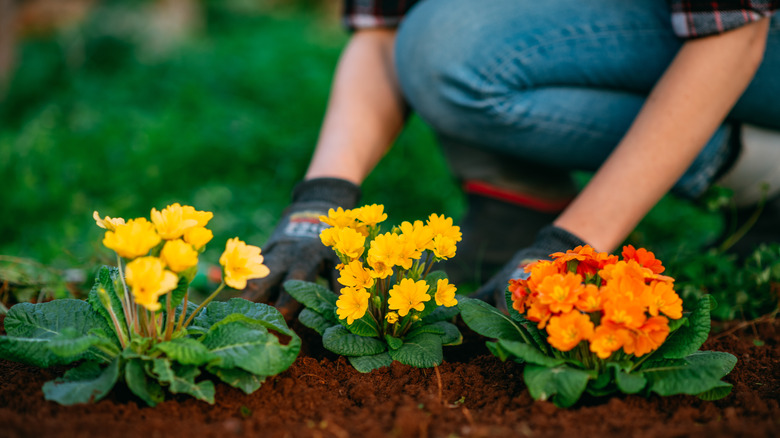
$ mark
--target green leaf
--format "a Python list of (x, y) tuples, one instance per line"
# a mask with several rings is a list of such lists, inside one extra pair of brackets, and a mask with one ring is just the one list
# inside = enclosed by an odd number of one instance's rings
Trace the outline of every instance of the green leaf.
[(46, 400), (51, 400), (63, 405), (69, 405), (92, 402), (102, 399), (113, 387), (119, 378), (119, 358), (115, 358), (107, 367), (103, 368), (97, 363), (89, 361), (67, 371), (63, 377), (47, 382), (43, 386), (43, 392)]
[(517, 311), (513, 306), (513, 302), (511, 296), (508, 286), (505, 290), (505, 298), (509, 315), (513, 320), (519, 323), (521, 327), (525, 329), (526, 333), (531, 337), (538, 347), (542, 350), (549, 350), (549, 345), (546, 339), (547, 338), (547, 334), (538, 329), (538, 323), (530, 321)]
[(333, 314), (333, 310), (336, 307), (337, 295), (325, 287), (315, 283), (298, 280), (289, 280), (283, 283), (284, 289), (297, 301), (308, 308), (327, 317)]
[(98, 292), (101, 289), (105, 291), (109, 299), (110, 305), (119, 323), (120, 327), (126, 339), (129, 338), (128, 330), (121, 299), (124, 295), (124, 289), (121, 282), (118, 267), (102, 266), (96, 276), (93, 286), (88, 295), (87, 301), (92, 307), (97, 312), (103, 317), (109, 327), (114, 327), (113, 321), (108, 311), (100, 299)]
[(314, 330), (322, 336), (326, 329), (337, 324), (332, 322), (324, 316), (305, 307), (299, 314), (298, 318), (301, 324)]
[(105, 362), (119, 354), (119, 350), (117, 346), (107, 338), (91, 334), (83, 335), (73, 328), (67, 327), (58, 335), (52, 339), (45, 345), (51, 352), (61, 357), (80, 357), (93, 347), (99, 347), (101, 352), (97, 353), (102, 357), (106, 358)]
[(721, 399), (729, 395), (732, 391), (733, 385), (725, 382), (720, 382), (720, 384), (705, 392), (696, 395), (701, 399), (708, 401), (712, 401)]
[(209, 367), (209, 372), (210, 372), (218, 377), (227, 384), (241, 390), (247, 394), (250, 394), (259, 389), (266, 378), (265, 376), (260, 376), (238, 368), (231, 368)]
[(160, 343), (155, 345), (152, 352), (157, 351), (163, 352), (169, 359), (177, 362), (183, 365), (191, 365), (200, 366), (218, 358), (213, 354), (200, 342), (191, 338), (182, 337)]
[(683, 325), (669, 336), (664, 342), (654, 356), (661, 357), (668, 359), (679, 359), (684, 358), (698, 351), (707, 339), (710, 331), (711, 326), (710, 311), (714, 301), (709, 295), (705, 295), (698, 301), (697, 305), (692, 314), (688, 316), (688, 323)]
[(458, 305), (460, 310), (461, 316), (468, 327), (477, 333), (489, 338), (510, 340), (517, 341), (527, 341), (522, 328), (513, 320), (494, 307), (480, 300), (466, 297), (460, 297)]
[(459, 345), (462, 341), (462, 335), (456, 326), (451, 323), (443, 321), (422, 325), (409, 332), (406, 337), (410, 338), (423, 333), (431, 333), (439, 335), (441, 338), (443, 345)]
[(152, 407), (164, 400), (164, 393), (160, 385), (154, 379), (149, 376), (145, 370), (145, 364), (150, 363), (138, 358), (134, 358), (127, 361), (125, 365), (125, 381), (129, 389), (137, 396)]
[(615, 379), (618, 389), (622, 392), (628, 394), (635, 394), (639, 392), (647, 386), (647, 380), (642, 372), (627, 373), (617, 367), (615, 370)]
[(572, 368), (565, 365), (550, 367), (527, 364), (524, 370), (524, 380), (532, 397), (537, 400), (549, 400), (559, 407), (569, 407), (575, 404), (582, 394), (592, 376), (589, 372)]
[(207, 380), (195, 384), (195, 378), (200, 374), (200, 370), (196, 367), (192, 366), (180, 366), (172, 363), (167, 359), (159, 358), (153, 360), (153, 373), (157, 375), (160, 381), (168, 384), (169, 391), (173, 393), (183, 393), (188, 394), (200, 400), (206, 401), (210, 404), (214, 404), (214, 386), (212, 382)]
[(266, 304), (251, 302), (242, 298), (233, 298), (227, 301), (213, 301), (194, 318), (193, 324), (205, 329), (209, 329), (216, 324), (223, 323), (228, 316), (235, 314), (239, 314), (267, 328), (289, 336), (298, 337), (287, 325), (281, 313), (275, 308)]
[[(440, 321), (452, 321), (460, 312), (458, 306), (446, 307), (442, 306), (438, 306), (428, 315), (421, 319), (422, 324), (428, 324)], [(457, 297), (459, 301), (461, 297)]]
[[(184, 296), (187, 294), (191, 280), (187, 275), (180, 275), (177, 286), (174, 290), (170, 292), (171, 302), (171, 308), (175, 309), (177, 307), (182, 304)], [(167, 305), (163, 299), (162, 304), (165, 309)]]
[[(0, 337), (0, 357), (10, 360), (42, 367), (71, 363), (83, 359), (107, 363), (111, 361), (112, 356), (91, 347), (86, 351), (74, 355), (60, 356), (49, 349), (50, 341), (55, 340), (55, 351), (68, 354), (67, 342), (82, 336), (96, 336), (107, 340), (118, 349), (118, 342), (103, 318), (85, 301), (72, 299), (62, 299), (39, 304), (21, 303), (11, 308), (4, 321), (5, 328), (8, 335)], [(72, 351), (77, 351), (84, 345), (73, 345)], [(94, 342), (92, 340), (78, 342)], [(95, 346), (101, 342), (95, 341)]]
[(509, 353), (513, 356), (519, 358), (528, 363), (548, 367), (555, 367), (565, 363), (564, 359), (559, 359), (547, 356), (534, 346), (522, 342), (499, 339), (497, 343), (503, 350)]
[(301, 344), (300, 338), (296, 336), (292, 337), (287, 345), (282, 345), (277, 337), (270, 333), (262, 326), (251, 325), (238, 321), (213, 326), (202, 340), (203, 345), (215, 356), (221, 359), (221, 362), (214, 364), (222, 368), (232, 368), (237, 367), (258, 375), (271, 376), (285, 371), (293, 362), (299, 353)]
[(350, 332), (344, 327), (340, 325), (336, 325), (327, 329), (323, 335), (323, 346), (327, 349), (337, 354), (347, 356), (366, 356), (375, 355), (383, 352), (387, 349), (385, 343), (376, 338), (359, 336)]
[(441, 364), (443, 360), (441, 336), (431, 333), (423, 333), (416, 336), (405, 339), (404, 344), (396, 350), (390, 350), (389, 354), (391, 358), (404, 364), (419, 368), (429, 368)]
[(673, 361), (667, 366), (663, 366), (663, 363), (657, 363), (651, 368), (641, 370), (650, 382), (649, 389), (663, 396), (678, 394), (684, 394), (695, 395), (704, 393), (718, 387), (722, 386), (720, 379), (732, 370), (737, 361), (736, 357), (728, 353), (709, 351), (702, 351), (690, 355), (683, 361)]
[(388, 345), (391, 349), (395, 350), (399, 348), (403, 345), (403, 340), (399, 338), (386, 334), (385, 337), (386, 342), (387, 341)]
[(350, 356), (348, 359), (352, 365), (358, 372), (367, 373), (375, 369), (377, 369), (391, 365), (392, 359), (386, 351), (375, 355), (363, 356)]
[(352, 333), (359, 336), (372, 337), (379, 337), (379, 331), (375, 321), (369, 312), (366, 312), (362, 318), (354, 320), (351, 324), (346, 324), (346, 320), (340, 320), (341, 324), (343, 325)]

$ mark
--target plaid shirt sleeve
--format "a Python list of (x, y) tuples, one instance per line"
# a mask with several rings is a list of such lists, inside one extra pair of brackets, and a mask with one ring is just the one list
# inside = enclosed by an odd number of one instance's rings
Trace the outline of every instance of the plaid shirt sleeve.
[(674, 31), (680, 38), (695, 38), (722, 33), (727, 31), (772, 15), (780, 6), (780, 0), (670, 0), (671, 20)]
[(394, 27), (398, 25), (402, 19), (404, 15), (418, 0), (344, 0), (343, 23), (349, 30), (384, 27)]

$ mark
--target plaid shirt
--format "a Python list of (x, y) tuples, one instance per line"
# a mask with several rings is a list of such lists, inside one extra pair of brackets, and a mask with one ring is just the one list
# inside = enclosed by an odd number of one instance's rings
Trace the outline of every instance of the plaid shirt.
[[(676, 34), (683, 38), (695, 38), (724, 32), (772, 15), (774, 11), (780, 8), (780, 0), (667, 0), (670, 5), (672, 26)], [(345, 0), (343, 20), (345, 26), (351, 30), (380, 27), (393, 27), (398, 25), (407, 11), (420, 0)]]

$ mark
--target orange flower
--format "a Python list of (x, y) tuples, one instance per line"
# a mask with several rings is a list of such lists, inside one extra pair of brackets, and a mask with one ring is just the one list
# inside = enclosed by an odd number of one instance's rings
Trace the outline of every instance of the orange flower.
[(590, 351), (596, 353), (599, 358), (606, 359), (614, 352), (622, 347), (631, 340), (628, 330), (624, 329), (617, 325), (605, 321), (603, 324), (596, 328), (593, 335), (590, 340)]
[(566, 272), (565, 270), (561, 271), (557, 265), (550, 261), (546, 260), (540, 260), (530, 264), (525, 267), (524, 271), (530, 274), (527, 281), (527, 286), (532, 292), (536, 292), (538, 289), (538, 285), (547, 277), (556, 274), (562, 274)]
[(639, 357), (655, 350), (664, 342), (670, 331), (668, 324), (668, 319), (662, 316), (656, 316), (648, 319), (638, 330), (631, 331), (633, 341), (624, 347), (624, 351), (628, 354), (632, 354)]
[(579, 296), (578, 300), (575, 304), (576, 308), (584, 312), (594, 312), (602, 310), (604, 300), (598, 287), (592, 284), (587, 284)]
[(656, 259), (654, 253), (650, 252), (643, 248), (635, 249), (632, 245), (628, 245), (623, 248), (622, 255), (623, 259), (627, 261), (630, 260), (634, 260), (640, 265), (651, 270), (655, 274), (661, 274), (665, 269), (660, 260)]
[(644, 306), (637, 302), (622, 300), (609, 300), (604, 305), (604, 320), (630, 328), (639, 328), (645, 323), (646, 319)]
[(573, 250), (567, 250), (566, 253), (558, 252), (551, 255), (554, 259), (554, 262), (562, 272), (568, 270), (568, 265), (570, 261), (577, 261), (576, 273), (585, 277), (589, 275), (596, 275), (601, 268), (608, 264), (616, 263), (617, 257), (609, 254), (596, 252), (590, 245), (576, 246)]
[(606, 265), (599, 273), (600, 277), (606, 282), (606, 286), (610, 288), (610, 296), (617, 298), (619, 297), (632, 300), (641, 296), (645, 288), (645, 270), (634, 260), (627, 261), (620, 261), (612, 265)]
[(666, 282), (656, 282), (646, 288), (645, 293), (642, 298), (645, 304), (648, 308), (648, 312), (653, 316), (659, 316), (659, 311), (672, 319), (678, 319), (682, 317), (682, 300), (675, 292), (672, 283)]
[(526, 305), (526, 299), (529, 295), (529, 291), (526, 284), (527, 280), (521, 279), (510, 279), (509, 282), (508, 289), (511, 294), (513, 303), (512, 307), (520, 313), (524, 313)]
[(531, 300), (527, 310), (526, 318), (530, 321), (534, 322), (538, 322), (538, 329), (544, 329), (548, 321), (552, 314), (549, 309), (549, 306), (541, 303), (537, 300)]
[(544, 278), (538, 287), (539, 301), (543, 304), (549, 305), (549, 309), (553, 313), (567, 312), (571, 311), (584, 288), (582, 284), (582, 276), (575, 274), (569, 272), (564, 275), (560, 274), (552, 275)]
[(583, 340), (587, 340), (593, 335), (594, 327), (588, 316), (577, 311), (573, 311), (559, 316), (555, 316), (551, 317), (546, 329), (548, 334), (548, 341), (552, 346), (561, 351), (569, 351)]

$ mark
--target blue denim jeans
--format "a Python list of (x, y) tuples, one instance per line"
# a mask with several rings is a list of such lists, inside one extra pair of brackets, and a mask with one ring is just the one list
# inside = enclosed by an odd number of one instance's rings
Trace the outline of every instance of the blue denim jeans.
[[(514, 0), (424, 0), (411, 10), (399, 29), (396, 46), (396, 66), (402, 91), (414, 110), (436, 131), (446, 148), (449, 141), (562, 173), (573, 170), (596, 170), (623, 137), (649, 93), (683, 43), (672, 32), (667, 4), (662, 0), (562, 0), (540, 1)], [(765, 58), (754, 80), (730, 113), (730, 121), (750, 123), (780, 129), (780, 15), (773, 17)], [(696, 197), (705, 191), (729, 156), (729, 122), (718, 129), (673, 190), (686, 197)]]

